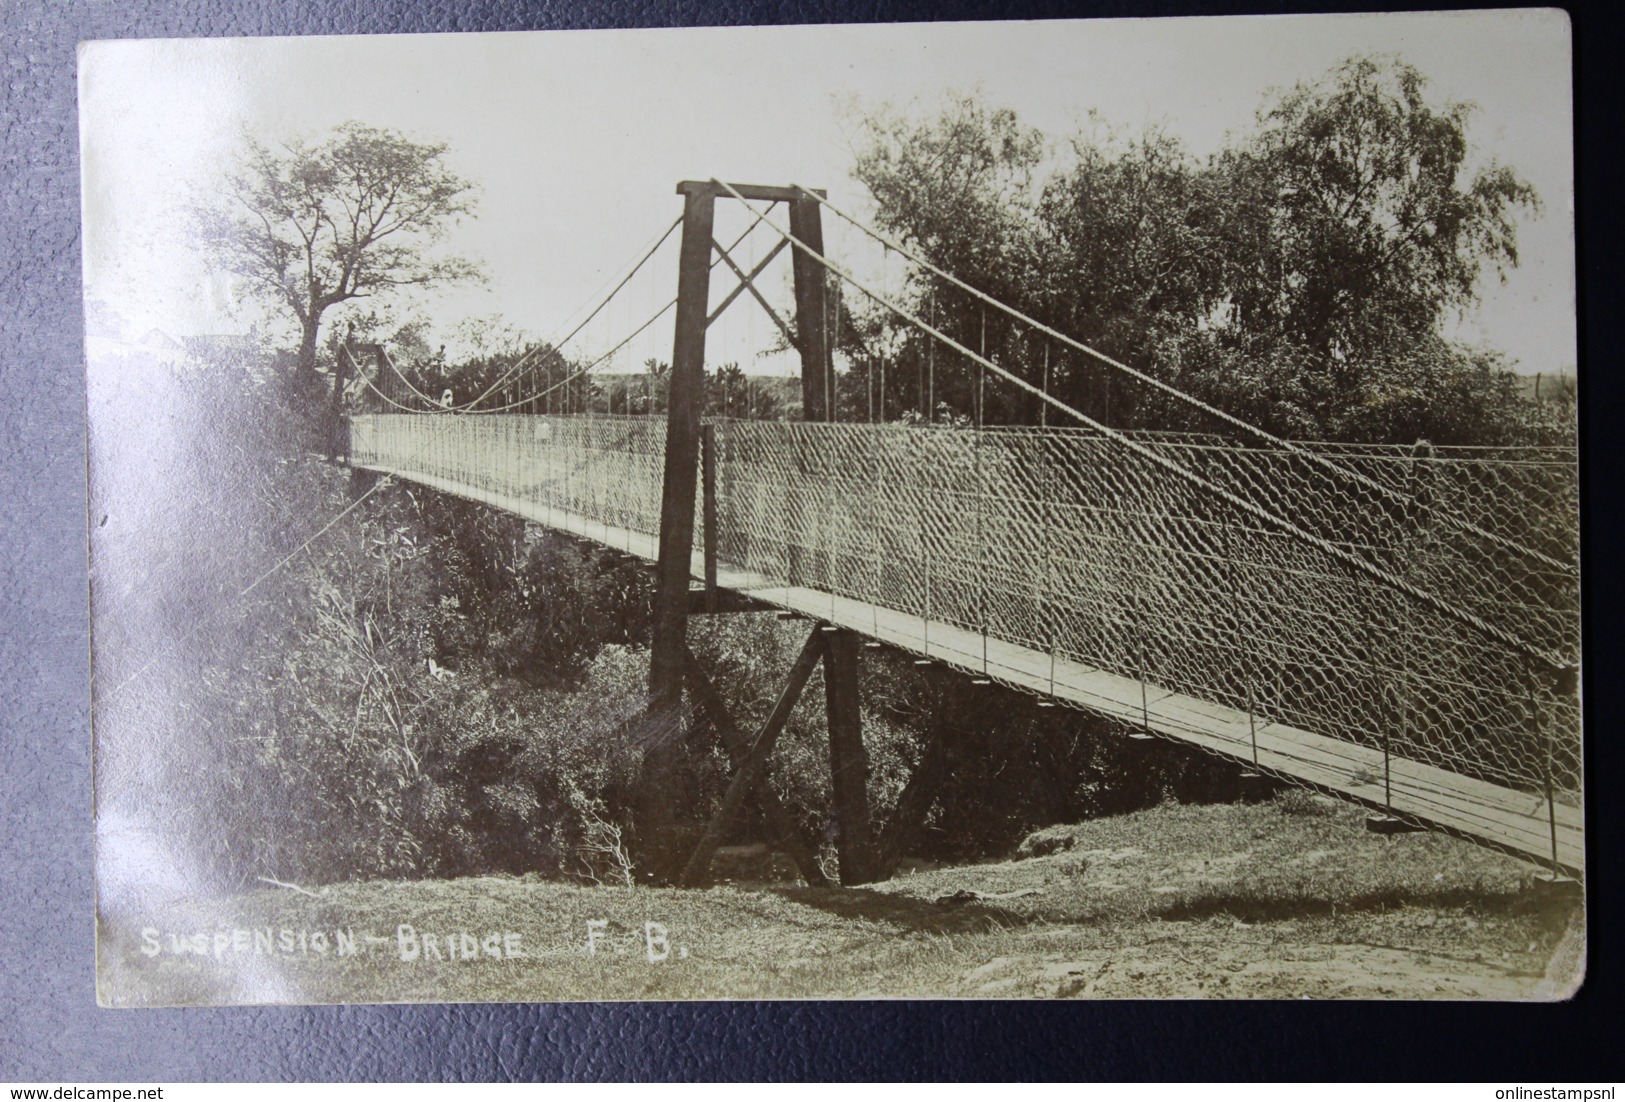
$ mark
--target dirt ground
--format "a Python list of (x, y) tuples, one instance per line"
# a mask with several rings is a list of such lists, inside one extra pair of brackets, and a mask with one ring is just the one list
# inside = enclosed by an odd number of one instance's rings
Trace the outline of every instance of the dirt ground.
[(1025, 952), (997, 955), (962, 974), (955, 994), (983, 997), (1149, 997), (1562, 999), (1576, 991), (1584, 976), (1585, 921), (1577, 884), (1550, 885), (1545, 874), (1522, 862), (1435, 834), (1376, 836), (1363, 831), (1363, 812), (1328, 800), (1300, 795), (1271, 804), (1157, 808), (1147, 813), (1039, 832), (1022, 849), (1052, 852), (994, 864), (916, 873), (887, 885), (889, 891), (990, 906), (1021, 916), (1030, 934)]
[(98, 937), (99, 993), (107, 1005), (766, 998), (1175, 998), (1551, 1000), (1569, 996), (1584, 977), (1585, 915), (1575, 885), (1554, 887), (1526, 863), (1436, 834), (1372, 835), (1357, 809), (1302, 798), (1254, 805), (1164, 806), (1133, 815), (1038, 832), (1008, 861), (918, 870), (866, 887), (813, 889), (783, 881), (723, 882), (704, 890), (586, 887), (521, 876), (305, 886), (273, 885), (237, 896), (104, 901)]
[[(1126, 998), (1357, 998), (1530, 1000), (1564, 997), (1574, 985), (1534, 971), (1533, 961), (1457, 954), (1422, 947), (1356, 942), (1319, 942), (1311, 935), (1296, 945), (1292, 929), (1257, 931), (1242, 924), (1164, 922), (1164, 928), (1139, 943), (1086, 954), (1062, 952), (1025, 956), (998, 956), (962, 975), (958, 994), (975, 997)], [(1054, 931), (1054, 940), (1066, 942), (1068, 931)]]

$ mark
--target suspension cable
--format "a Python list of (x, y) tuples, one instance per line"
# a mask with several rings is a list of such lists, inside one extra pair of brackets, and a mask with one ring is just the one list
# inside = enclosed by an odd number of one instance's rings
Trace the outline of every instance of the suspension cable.
[[(594, 369), (612, 356), (676, 305), (677, 300), (674, 296), (607, 353), (599, 357), (587, 366), (576, 371), (565, 378), (525, 397), (496, 407), (476, 410), (462, 409), (457, 411), (478, 414), (487, 414), (504, 412), (548, 395)], [(765, 218), (765, 211), (757, 217), (732, 243), (728, 245), (726, 251), (730, 252), (743, 242)], [(577, 326), (559, 345), (566, 343), (578, 333), (582, 326)], [(659, 243), (663, 243), (665, 239), (682, 220), (680, 216), (676, 223), (666, 231)], [(714, 269), (721, 263), (721, 255), (712, 258), (709, 268)], [(656, 250), (651, 249), (645, 260)], [(559, 347), (555, 346), (554, 351), (558, 351)], [(625, 284), (623, 280), (621, 287)]]
[[(680, 214), (644, 252), (633, 266), (598, 303), (586, 317), (560, 340), (544, 342), (528, 352), (480, 395), (466, 403), (446, 407), (416, 388), (385, 353), (385, 359), (391, 369), (430, 408), (418, 411), (386, 395), (364, 372), (358, 372), (372, 391), (395, 408), (409, 413), (452, 414), (488, 414), (505, 412), (547, 396), (599, 366), (645, 330), (676, 304), (674, 297), (618, 343), (607, 353), (562, 379), (526, 396), (498, 406), (480, 409), (475, 407), (510, 379), (527, 360), (541, 352), (543, 362), (553, 355), (563, 359), (562, 347), (580, 333), (620, 292), (684, 221)], [(767, 211), (755, 212), (756, 217), (725, 251), (732, 251), (766, 219)], [(721, 255), (711, 259), (710, 267), (714, 269), (721, 261)]]
[(561, 339), (546, 341), (529, 351), (483, 393), (468, 403), (455, 408), (459, 411), (470, 410), (504, 384), (525, 361), (540, 352), (557, 355), (562, 354), (558, 351), (572, 339), (603, 310), (662, 246), (683, 220), (680, 214), (659, 236), (608, 294), (604, 296), (586, 317)]
[(380, 343), (377, 347), (384, 362), (395, 376), (408, 387), (411, 392), (421, 399), (430, 407), (438, 407), (441, 412), (446, 408), (434, 398), (420, 390), (401, 372), (387, 352)]
[(380, 398), (405, 414), (416, 415), (432, 414), (441, 412), (445, 410), (423, 410), (400, 403), (379, 389), (371, 380), (362, 376), (367, 388)]
[[(864, 223), (815, 192), (799, 184), (791, 185), (881, 244), (893, 248), (918, 265), (1000, 311), (1097, 360), (1220, 421), (1376, 492), (1391, 502), (1405, 504), (1404, 495), (1357, 471), (1275, 435), (1101, 352), (1043, 323), (991, 296), (926, 260), (897, 241)], [(1575, 573), (1576, 567), (1455, 517), (1448, 517), (1446, 522), (1466, 530), (1500, 547), (1524, 555), (1567, 574)]]
[(609, 350), (588, 364), (545, 388), (528, 396), (505, 405), (478, 410), (460, 411), (473, 415), (480, 415), (500, 413), (531, 401), (545, 397), (589, 373), (612, 357), (675, 306), (677, 301), (674, 297)]
[[(1277, 530), (1315, 548), (1341, 564), (1399, 592), (1450, 619), (1455, 620), (1507, 648), (1547, 666), (1553, 674), (1572, 670), (1572, 664), (1544, 651), (1392, 573), (1203, 477), (1125, 434), (1096, 421), (1075, 408), (971, 350), (871, 288), (764, 216), (761, 220), (815, 262), (926, 333), (970, 359), (1172, 475), (1215, 496)], [(713, 178), (712, 182), (749, 207), (750, 203), (727, 183)]]
[[(543, 340), (522, 355), (493, 383), (476, 398), (461, 404), (445, 405), (418, 389), (399, 369), (380, 345), (384, 360), (395, 375), (430, 408), (423, 410), (416, 410), (395, 400), (385, 393), (363, 372), (357, 371), (366, 384), (376, 395), (396, 408), (409, 413), (427, 413), (436, 414), (498, 411), (475, 409), (480, 402), (509, 382), (526, 363), (538, 355), (562, 355), (560, 348), (571, 340), (604, 309), (659, 249), (683, 220), (680, 214), (643, 252), (631, 268), (573, 329), (560, 340)], [(525, 399), (498, 408), (504, 410), (523, 404)]]

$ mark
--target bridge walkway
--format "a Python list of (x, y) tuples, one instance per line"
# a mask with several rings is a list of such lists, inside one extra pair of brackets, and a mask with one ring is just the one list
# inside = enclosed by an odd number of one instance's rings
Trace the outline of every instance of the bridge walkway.
[[(717, 587), (761, 603), (830, 623), (916, 655), (1074, 707), (1090, 710), (1275, 774), (1296, 779), (1373, 808), (1387, 807), (1395, 814), (1545, 863), (1551, 861), (1555, 843), (1558, 864), (1575, 875), (1584, 871), (1583, 813), (1560, 797), (1549, 812), (1544, 793), (1507, 788), (1396, 755), (1387, 757), (1388, 799), (1384, 799), (1385, 761), (1381, 750), (1307, 730), (977, 632), (950, 623), (803, 586), (787, 585), (718, 561)], [(584, 516), (545, 502), (377, 461), (356, 461), (355, 466), (407, 480), (489, 506), (652, 563), (659, 557), (657, 536)], [(693, 577), (704, 578), (704, 554), (693, 552)]]

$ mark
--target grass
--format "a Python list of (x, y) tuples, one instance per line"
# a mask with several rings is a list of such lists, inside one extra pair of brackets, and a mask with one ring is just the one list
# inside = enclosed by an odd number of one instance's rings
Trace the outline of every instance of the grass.
[[(867, 888), (817, 890), (785, 884), (725, 885), (705, 890), (584, 888), (520, 876), (332, 885), (313, 895), (277, 887), (229, 899), (177, 901), (150, 914), (101, 918), (100, 998), (115, 1006), (219, 1003), (606, 1000), (695, 998), (936, 997), (1551, 997), (1542, 977), (1576, 907), (1536, 888), (1536, 869), (1439, 834), (1380, 836), (1363, 831), (1358, 809), (1290, 796), (1255, 805), (1163, 806), (1135, 814), (1039, 832), (1014, 860), (920, 872)], [(460, 947), (478, 942), (474, 959), (432, 959), (422, 938), (450, 933)], [(398, 927), (412, 926), (418, 959), (402, 961)], [(334, 939), (342, 928), (355, 938), (356, 951), (339, 957)], [(202, 953), (176, 951), (171, 936), (201, 938)], [(505, 952), (505, 934), (515, 934), (520, 957)], [(283, 930), (293, 937), (294, 952), (280, 951)], [(324, 932), (325, 953), (312, 948), (316, 931)]]

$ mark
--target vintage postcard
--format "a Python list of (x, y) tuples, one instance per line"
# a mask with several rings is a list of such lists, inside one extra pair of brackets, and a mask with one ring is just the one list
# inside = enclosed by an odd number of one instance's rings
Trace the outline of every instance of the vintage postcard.
[(1566, 18), (1547, 10), (1437, 14), (90, 42), (80, 47), (97, 865), (97, 979), (103, 1005), (885, 997), (1565, 999), (1583, 982), (1585, 951), (1571, 66)]

